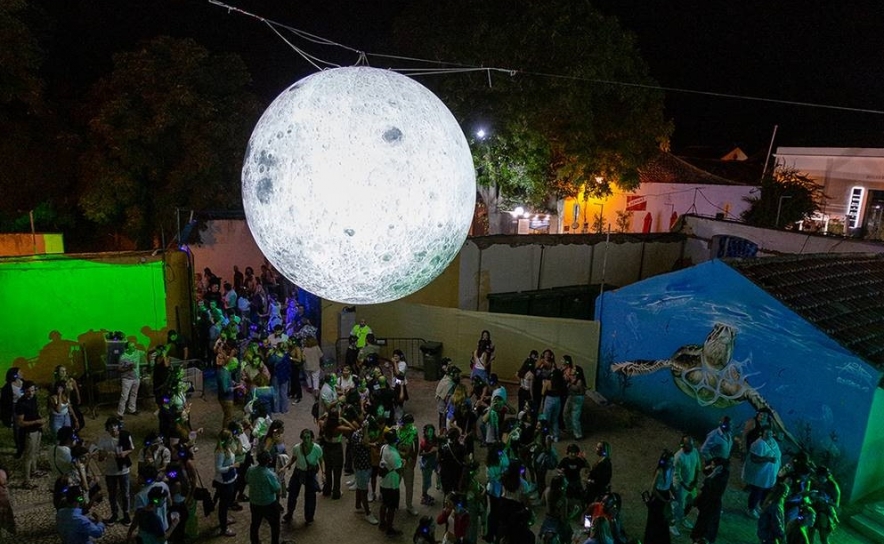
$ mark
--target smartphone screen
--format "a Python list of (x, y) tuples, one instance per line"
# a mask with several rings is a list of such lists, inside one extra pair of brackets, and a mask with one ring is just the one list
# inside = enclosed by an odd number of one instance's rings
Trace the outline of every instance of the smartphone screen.
[(592, 526), (592, 516), (590, 515), (584, 515), (583, 523), (584, 529), (590, 529)]

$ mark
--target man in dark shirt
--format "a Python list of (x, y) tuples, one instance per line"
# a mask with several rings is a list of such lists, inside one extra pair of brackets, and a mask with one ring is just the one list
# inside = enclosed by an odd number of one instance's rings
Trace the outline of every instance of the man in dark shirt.
[(20, 486), (24, 489), (34, 489), (38, 486), (30, 482), (32, 477), (41, 477), (46, 474), (37, 470), (37, 459), (41, 446), (42, 430), (44, 422), (39, 413), (36, 396), (36, 387), (33, 381), (24, 381), (22, 387), (23, 395), (15, 405), (15, 409), (18, 425), (24, 434), (23, 473), (23, 482)]
[(566, 493), (567, 497), (573, 499), (580, 499), (583, 494), (581, 472), (588, 467), (588, 463), (582, 454), (579, 447), (575, 442), (567, 446), (567, 456), (560, 461), (557, 468), (561, 470), (566, 479), (567, 484)]
[(176, 359), (187, 360), (189, 357), (189, 349), (187, 339), (175, 330), (169, 330), (167, 336), (167, 348), (169, 357)]

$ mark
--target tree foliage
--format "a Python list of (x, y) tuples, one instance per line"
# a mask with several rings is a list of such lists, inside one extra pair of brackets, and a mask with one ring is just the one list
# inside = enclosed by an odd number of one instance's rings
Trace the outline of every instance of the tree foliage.
[[(601, 15), (586, 0), (549, 0), (545, 2), (505, 2), (501, 0), (423, 1), (412, 2), (397, 23), (395, 31), (399, 48), (410, 56), (470, 65), (510, 69), (514, 72), (478, 71), (448, 74), (425, 80), (454, 112), (468, 135), (482, 126), (490, 135), (473, 147), (481, 186), (495, 186), (500, 194), (517, 196), (525, 202), (541, 202), (552, 196), (574, 196), (585, 182), (595, 196), (610, 194), (612, 183), (629, 190), (638, 186), (637, 168), (667, 142), (672, 126), (664, 120), (662, 93), (642, 86), (654, 84), (631, 35), (623, 30), (615, 19)], [(636, 86), (604, 83), (617, 81)]]
[(138, 50), (115, 54), (113, 72), (93, 86), (88, 103), (88, 143), (81, 162), (80, 175), (83, 186), (79, 204), (88, 219), (129, 237), (140, 247), (155, 245), (163, 231), (168, 237), (174, 231), (176, 207), (203, 209), (226, 209), (240, 202), (239, 179), (243, 156), (250, 132), (260, 112), (256, 99), (246, 90), (251, 78), (239, 56), (212, 53), (192, 40), (160, 36), (146, 42)]
[(743, 221), (754, 226), (770, 228), (792, 225), (802, 220), (809, 219), (822, 208), (827, 198), (820, 186), (806, 174), (789, 167), (780, 167), (762, 177), (760, 191), (753, 196), (743, 198), (751, 207), (741, 214)]
[(0, 104), (5, 108), (15, 103), (29, 109), (37, 105), (41, 99), (43, 83), (37, 73), (44, 57), (37, 38), (31, 27), (31, 20), (37, 16), (36, 10), (25, 0), (0, 0), (0, 66)]

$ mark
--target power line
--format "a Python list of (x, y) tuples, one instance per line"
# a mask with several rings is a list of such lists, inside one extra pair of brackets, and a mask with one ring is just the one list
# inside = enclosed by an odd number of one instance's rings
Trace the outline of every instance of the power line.
[(337, 47), (358, 54), (357, 65), (366, 64), (369, 57), (415, 62), (450, 67), (433, 69), (425, 68), (390, 68), (394, 71), (406, 73), (412, 76), (423, 76), (484, 71), (488, 74), (490, 87), (492, 72), (501, 72), (512, 77), (518, 75), (561, 79), (606, 85), (654, 90), (672, 93), (686, 94), (805, 107), (869, 114), (884, 115), (884, 110), (843, 106), (804, 101), (779, 99), (757, 96), (701, 90), (595, 78), (508, 68), (475, 66), (456, 62), (432, 60), (406, 56), (366, 52), (263, 17), (217, 0), (208, 0), (209, 3), (225, 9), (230, 13), (236, 13), (257, 19), (271, 27), (275, 34), (318, 70), (322, 70), (319, 64), (335, 67), (339, 65), (318, 58), (305, 52), (284, 38), (278, 29), (284, 29), (304, 40), (314, 44)]

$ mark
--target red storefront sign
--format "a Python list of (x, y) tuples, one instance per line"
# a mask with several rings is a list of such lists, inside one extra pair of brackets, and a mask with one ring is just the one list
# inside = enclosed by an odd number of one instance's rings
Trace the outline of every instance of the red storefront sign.
[(635, 195), (637, 196), (627, 196), (626, 211), (645, 211), (647, 204), (647, 196)]

